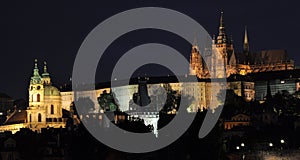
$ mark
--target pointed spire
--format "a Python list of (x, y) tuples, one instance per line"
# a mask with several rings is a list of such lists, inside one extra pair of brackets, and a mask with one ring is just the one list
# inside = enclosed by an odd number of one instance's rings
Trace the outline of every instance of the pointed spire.
[(245, 26), (245, 30), (244, 39), (244, 43), (248, 43), (247, 29), (247, 26)]
[(220, 23), (220, 28), (223, 27), (224, 27), (224, 23), (223, 16), (224, 12), (222, 11), (221, 10)]
[(247, 26), (245, 26), (244, 40), (244, 45), (243, 50), (244, 48), (244, 53), (248, 54), (249, 50), (249, 44), (248, 39)]
[(219, 34), (217, 38), (217, 43), (219, 44), (226, 43), (227, 39), (225, 31), (224, 17), (224, 13), (225, 12), (221, 11), (220, 21), (219, 28)]

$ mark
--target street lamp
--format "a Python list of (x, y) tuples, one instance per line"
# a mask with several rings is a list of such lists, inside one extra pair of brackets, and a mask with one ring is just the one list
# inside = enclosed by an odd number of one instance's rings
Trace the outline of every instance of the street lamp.
[(241, 148), (238, 146), (235, 148), (238, 150)]
[(282, 138), (280, 141), (281, 144), (284, 144), (285, 142)]
[(273, 147), (273, 143), (269, 143), (269, 146), (272, 147)]
[(244, 147), (246, 145), (243, 143), (241, 143), (241, 146)]

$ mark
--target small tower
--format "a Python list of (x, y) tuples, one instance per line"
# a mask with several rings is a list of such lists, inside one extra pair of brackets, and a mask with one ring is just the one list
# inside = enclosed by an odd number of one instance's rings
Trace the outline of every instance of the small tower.
[(213, 53), (212, 58), (212, 63), (213, 65), (211, 66), (212, 76), (216, 78), (225, 78), (226, 76), (226, 74), (224, 74), (224, 69), (225, 67), (226, 71), (230, 69), (228, 69), (229, 65), (229, 59), (231, 58), (233, 51), (233, 46), (228, 39), (227, 35), (226, 35), (224, 19), (224, 14), (225, 13), (221, 12), (219, 28), (219, 33), (215, 42), (212, 47), (214, 55)]
[(29, 107), (34, 106), (41, 106), (42, 103), (44, 98), (43, 95), (43, 90), (44, 90), (43, 86), (42, 79), (39, 73), (38, 64), (37, 64), (38, 62), (36, 58), (35, 61), (33, 72), (33, 76), (31, 78), (29, 88)]
[(40, 84), (41, 82), (41, 76), (39, 75), (39, 71), (37, 63), (38, 63), (37, 59), (35, 59), (34, 67), (33, 72), (33, 76), (31, 78), (30, 84)]
[(47, 71), (47, 64), (45, 60), (44, 63), (44, 69), (43, 67), (44, 72), (42, 74), (42, 83), (45, 85), (51, 85), (51, 80), (50, 75)]

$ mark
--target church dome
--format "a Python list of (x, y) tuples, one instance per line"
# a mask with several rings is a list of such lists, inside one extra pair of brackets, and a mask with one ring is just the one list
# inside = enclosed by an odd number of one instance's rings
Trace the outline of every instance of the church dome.
[(48, 96), (60, 96), (60, 91), (55, 87), (50, 85), (46, 85), (44, 88), (44, 92), (45, 94), (43, 95)]

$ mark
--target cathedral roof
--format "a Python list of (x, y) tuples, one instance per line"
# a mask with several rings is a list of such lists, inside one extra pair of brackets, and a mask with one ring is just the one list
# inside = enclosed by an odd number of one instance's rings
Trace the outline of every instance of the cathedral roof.
[(254, 62), (259, 63), (266, 63), (264, 64), (273, 63), (280, 63), (291, 60), (288, 57), (286, 50), (280, 49), (276, 49), (278, 50), (265, 50), (258, 52), (255, 54), (254, 55)]
[(237, 53), (235, 54), (237, 63), (240, 64), (247, 64), (248, 62), (251, 64), (262, 64), (260, 63), (267, 64), (282, 63), (291, 61), (291, 59), (289, 58), (287, 53), (286, 50), (282, 49), (276, 49), (272, 50), (265, 50), (254, 53), (250, 53), (247, 57), (247, 54), (243, 53)]

